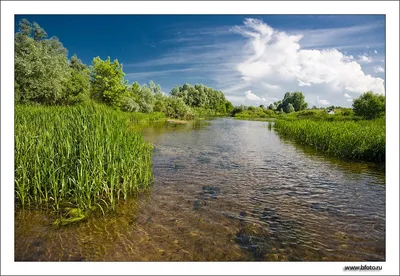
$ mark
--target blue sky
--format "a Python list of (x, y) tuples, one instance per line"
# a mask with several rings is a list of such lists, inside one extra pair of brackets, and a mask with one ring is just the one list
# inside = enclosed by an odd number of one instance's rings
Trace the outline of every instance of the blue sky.
[(16, 29), (19, 19), (24, 18), (39, 23), (47, 32), (49, 36), (57, 36), (68, 50), (70, 56), (76, 53), (86, 64), (90, 64), (94, 57), (117, 59), (123, 64), (127, 79), (131, 82), (147, 83), (151, 80), (161, 85), (163, 91), (168, 93), (176, 85), (202, 83), (222, 91), (235, 105), (242, 104), (251, 105), (268, 104), (282, 98), (287, 91), (303, 91), (309, 105), (326, 106), (330, 105), (351, 106), (352, 100), (365, 91), (372, 90), (377, 93), (385, 93), (385, 17), (380, 15), (186, 15), (22, 15), (15, 17)]

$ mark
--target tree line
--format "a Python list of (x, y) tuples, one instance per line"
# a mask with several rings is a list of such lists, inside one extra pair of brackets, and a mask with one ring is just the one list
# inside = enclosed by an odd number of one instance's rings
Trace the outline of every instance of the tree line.
[(111, 61), (110, 57), (104, 61), (99, 57), (95, 57), (90, 66), (85, 65), (75, 54), (69, 60), (67, 50), (57, 37), (48, 38), (46, 31), (35, 22), (31, 23), (23, 18), (19, 23), (19, 30), (15, 36), (15, 103), (20, 104), (68, 105), (76, 104), (90, 100), (94, 100), (128, 112), (141, 112), (145, 113), (158, 112), (164, 112), (168, 117), (183, 118), (192, 118), (197, 109), (214, 114), (229, 114), (234, 106), (227, 100), (222, 92), (203, 85), (193, 85), (186, 84), (174, 87), (169, 96), (162, 92), (160, 86), (151, 81), (146, 85), (141, 85), (137, 82), (130, 84), (126, 80), (122, 65), (117, 60)]
[[(197, 113), (228, 115), (235, 116), (235, 114), (245, 111), (256, 112), (269, 116), (275, 114), (298, 112), (308, 108), (304, 94), (298, 91), (285, 93), (284, 98), (271, 104), (266, 108), (262, 105), (258, 108), (241, 105), (234, 107), (231, 102), (227, 100), (222, 92), (201, 84), (176, 86), (172, 90), (168, 96), (162, 92), (160, 86), (151, 81), (146, 85), (141, 85), (137, 82), (129, 84), (125, 77), (123, 66), (117, 59), (112, 62), (109, 56), (105, 61), (96, 56), (89, 67), (85, 64), (74, 54), (69, 60), (67, 50), (57, 37), (48, 38), (46, 31), (35, 22), (31, 23), (23, 18), (19, 23), (19, 31), (15, 36), (15, 102), (19, 104), (72, 105), (90, 100), (94, 100), (128, 112), (140, 112), (144, 113), (163, 112), (169, 117), (190, 119)], [(368, 92), (353, 101), (353, 110), (356, 115), (369, 119), (380, 117), (385, 114), (385, 96)]]

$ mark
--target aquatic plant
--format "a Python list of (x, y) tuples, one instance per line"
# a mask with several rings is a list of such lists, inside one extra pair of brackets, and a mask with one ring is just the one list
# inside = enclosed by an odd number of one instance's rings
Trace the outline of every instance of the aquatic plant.
[(300, 142), (314, 147), (318, 150), (329, 154), (335, 156), (346, 159), (353, 159), (370, 161), (385, 162), (385, 123), (384, 118), (371, 121), (362, 120), (358, 121), (331, 121), (293, 120), (289, 121), (285, 120), (277, 120), (274, 125), (274, 129), (280, 134)]
[[(128, 126), (143, 119), (133, 113), (126, 113), (114, 110), (109, 107), (93, 104), (88, 104), (83, 106), (69, 107), (16, 106), (15, 111), (15, 191), (16, 203), (22, 207), (37, 207), (54, 210), (66, 214), (71, 218), (84, 218), (87, 213), (95, 208), (104, 212), (109, 209), (115, 209), (117, 201), (150, 185), (153, 181), (152, 168), (152, 145), (144, 141), (141, 135), (132, 131)], [(66, 213), (64, 208), (69, 208)]]

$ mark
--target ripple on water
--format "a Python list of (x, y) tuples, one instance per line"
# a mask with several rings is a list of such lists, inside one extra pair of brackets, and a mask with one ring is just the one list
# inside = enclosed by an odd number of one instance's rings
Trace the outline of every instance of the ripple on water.
[(307, 148), (280, 139), (273, 130), (268, 130), (263, 122), (216, 119), (207, 126), (169, 126), (159, 129), (154, 127), (144, 131), (145, 138), (155, 144), (155, 150), (153, 155), (154, 187), (144, 195), (122, 202), (115, 213), (91, 218), (86, 222), (59, 229), (51, 228), (49, 218), (39, 211), (18, 211), (15, 218), (15, 260), (138, 261), (304, 261), (385, 261), (385, 168), (366, 163), (343, 161), (326, 157)]

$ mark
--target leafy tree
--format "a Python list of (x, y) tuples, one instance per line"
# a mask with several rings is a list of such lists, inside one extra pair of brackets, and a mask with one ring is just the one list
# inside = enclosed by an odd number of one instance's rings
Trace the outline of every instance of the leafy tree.
[(170, 96), (172, 97), (167, 97), (167, 101), (166, 112), (165, 112), (168, 117), (177, 118), (189, 119), (194, 116), (193, 115), (192, 110), (185, 103), (182, 98), (174, 97), (176, 96)]
[(286, 108), (285, 112), (287, 113), (291, 113), (295, 111), (294, 106), (290, 103), (289, 103)]
[(365, 93), (358, 98), (353, 100), (353, 108), (355, 115), (364, 117), (364, 118), (368, 119), (372, 119), (384, 116), (385, 112), (385, 96), (383, 95), (379, 95), (375, 94), (371, 91)]
[(140, 111), (140, 107), (138, 103), (136, 102), (131, 98), (126, 97), (122, 102), (121, 109), (122, 110), (128, 112), (138, 112)]
[(40, 41), (46, 38), (47, 38), (47, 33), (43, 30), (45, 29), (42, 29), (35, 21), (33, 24), (34, 36), (35, 37), (33, 37), (35, 41)]
[(123, 104), (124, 98), (128, 96), (128, 90), (126, 81), (124, 79), (125, 74), (123, 71), (122, 63), (121, 65), (116, 59), (112, 63), (109, 56), (107, 60), (103, 60), (99, 57), (94, 58), (90, 69), (91, 89), (92, 97), (98, 100), (109, 104), (114, 106), (119, 107)]
[(303, 110), (307, 108), (307, 104), (304, 99), (306, 99), (305, 98), (302, 92), (286, 92), (284, 98), (277, 108), (279, 108), (277, 109), (283, 108), (283, 110), (288, 110), (288, 105), (291, 104), (293, 105), (295, 111), (299, 111)]
[(70, 77), (65, 85), (65, 89), (63, 102), (66, 104), (72, 104), (81, 102), (89, 99), (90, 93), (90, 78), (89, 71), (86, 65), (82, 63), (82, 62), (75, 54), (71, 57), (70, 64)]
[(67, 55), (67, 51), (56, 37), (45, 39), (47, 36), (46, 32), (36, 23), (32, 25), (28, 20), (24, 19), (19, 23), (20, 31), (16, 33), (14, 42), (15, 48), (15, 80), (15, 101), (19, 103), (36, 102), (44, 104), (59, 104), (64, 100), (65, 84), (70, 80), (70, 70)]
[(193, 86), (186, 83), (180, 87), (176, 86), (173, 88), (170, 94), (175, 97), (182, 98), (185, 103), (190, 107), (198, 108), (202, 108), (207, 110), (211, 110), (217, 113), (225, 114), (233, 109), (233, 105), (228, 101), (226, 99), (223, 93), (208, 87), (201, 84), (197, 84)]
[(231, 116), (235, 116), (235, 114), (242, 112), (248, 109), (247, 108), (247, 107), (243, 105), (239, 105), (241, 106), (235, 106), (232, 111), (231, 114)]
[(234, 108), (233, 104), (229, 101), (226, 101), (225, 106), (226, 113), (230, 114), (233, 110)]
[(276, 108), (276, 106), (275, 105), (271, 103), (268, 107), (269, 110), (275, 110)]

